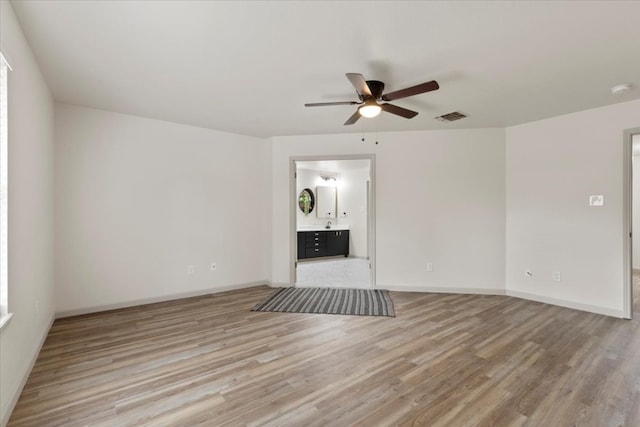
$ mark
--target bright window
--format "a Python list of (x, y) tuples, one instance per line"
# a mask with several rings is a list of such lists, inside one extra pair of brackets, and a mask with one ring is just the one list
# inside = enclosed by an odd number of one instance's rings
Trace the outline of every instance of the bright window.
[(10, 68), (4, 56), (0, 52), (0, 329), (8, 322), (11, 316), (8, 310), (8, 238), (8, 220), (7, 222), (8, 211), (7, 207), (8, 203), (8, 123), (8, 75)]

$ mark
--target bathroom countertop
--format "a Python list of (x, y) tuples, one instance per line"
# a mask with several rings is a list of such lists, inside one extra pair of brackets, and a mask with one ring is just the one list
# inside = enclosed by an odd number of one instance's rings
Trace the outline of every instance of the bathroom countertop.
[(297, 230), (298, 232), (305, 231), (328, 231), (335, 230), (339, 231), (344, 230), (349, 230), (349, 225), (343, 225), (340, 224), (336, 225), (331, 225), (330, 229), (325, 227), (326, 226), (320, 225), (300, 226)]

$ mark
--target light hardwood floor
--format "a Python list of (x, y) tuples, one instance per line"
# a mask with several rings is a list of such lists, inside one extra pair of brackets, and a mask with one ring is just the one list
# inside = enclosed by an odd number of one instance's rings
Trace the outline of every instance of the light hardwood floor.
[(134, 426), (145, 425), (190, 426), (194, 425), (365, 426), (416, 425), (441, 426), (640, 426), (640, 320), (628, 321), (502, 296), (448, 295), (392, 292), (397, 318), (250, 312), (250, 308), (273, 291), (267, 286), (56, 320), (8, 425), (13, 426)]

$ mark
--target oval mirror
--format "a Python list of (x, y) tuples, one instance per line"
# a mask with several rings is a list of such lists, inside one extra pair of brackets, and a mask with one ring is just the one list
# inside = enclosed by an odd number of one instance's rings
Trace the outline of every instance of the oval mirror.
[(299, 207), (302, 212), (307, 215), (313, 211), (315, 204), (315, 199), (312, 189), (306, 188), (300, 192), (299, 199)]

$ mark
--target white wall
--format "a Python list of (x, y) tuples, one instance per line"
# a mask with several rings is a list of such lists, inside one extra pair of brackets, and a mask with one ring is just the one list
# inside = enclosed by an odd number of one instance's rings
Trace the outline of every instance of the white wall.
[(637, 134), (633, 136), (632, 143), (633, 147), (638, 147), (633, 150), (634, 154), (632, 161), (633, 176), (632, 189), (633, 193), (632, 200), (632, 231), (633, 229), (632, 238), (632, 269), (640, 269), (640, 134)]
[[(404, 132), (378, 134), (379, 146), (370, 141), (362, 142), (359, 134), (299, 136), (273, 138), (273, 225), (272, 280), (275, 284), (290, 284), (290, 209), (289, 168), (291, 156), (364, 154), (375, 153), (377, 192), (376, 190), (377, 287), (392, 289), (465, 291), (504, 291), (505, 228), (505, 160), (504, 129), (479, 129), (473, 130)], [(434, 272), (426, 272), (426, 262), (434, 263)]]
[(10, 61), (14, 71), (9, 73), (8, 81), (9, 169), (9, 266), (8, 296), (10, 312), (14, 313), (12, 320), (0, 333), (0, 426), (5, 424), (18, 397), (52, 321), (54, 312), (53, 291), (53, 106), (51, 95), (9, 3), (3, 0), (0, 4), (0, 31), (1, 49)]
[[(223, 290), (255, 283), (263, 284), (269, 280), (270, 227), (271, 217), (269, 156), (270, 144), (265, 140), (143, 118), (62, 104), (56, 104), (56, 252), (56, 311), (66, 314), (177, 296)], [(187, 265), (195, 265), (195, 274), (187, 275)], [(217, 262), (217, 272), (210, 271), (210, 262)]]
[[(506, 130), (507, 146), (507, 256), (506, 287), (510, 294), (621, 316), (623, 305), (623, 130), (640, 126), (640, 101), (637, 100), (512, 127)], [(588, 196), (600, 194), (605, 196), (605, 207), (588, 207)], [(562, 282), (552, 282), (553, 271), (562, 272)], [(533, 278), (525, 278), (524, 268), (531, 268), (534, 274)]]
[[(350, 231), (350, 257), (367, 258), (368, 254), (367, 241), (367, 194), (366, 190), (369, 177), (369, 168), (362, 169), (350, 169), (342, 171), (340, 177), (340, 184), (338, 190), (338, 221), (349, 225)], [(340, 216), (346, 213), (345, 217)]]

